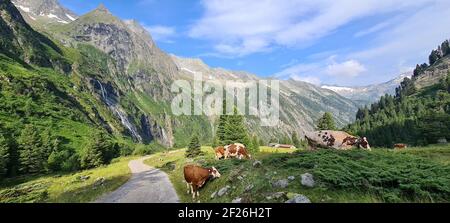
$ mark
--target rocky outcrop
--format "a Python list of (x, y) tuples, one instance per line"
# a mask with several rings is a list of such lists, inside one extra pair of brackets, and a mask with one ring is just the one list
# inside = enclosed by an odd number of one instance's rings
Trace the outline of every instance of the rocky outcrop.
[(172, 132), (170, 118), (169, 118), (165, 115), (164, 114), (163, 120), (168, 120), (170, 121), (166, 121), (164, 126), (160, 125), (157, 121), (152, 119), (147, 115), (141, 115), (141, 119), (140, 119), (143, 138), (146, 143), (153, 141), (154, 139), (159, 143), (167, 147), (173, 147), (174, 143), (174, 140)]
[(66, 32), (59, 35), (61, 39), (68, 36), (75, 41), (75, 45), (78, 42), (91, 44), (112, 57), (116, 62), (121, 72), (127, 76), (127, 78), (136, 89), (146, 93), (151, 97), (157, 100), (164, 100), (168, 101), (171, 99), (170, 86), (178, 69), (170, 57), (158, 48), (151, 38), (148, 32), (140, 25), (135, 21), (123, 21), (112, 15), (104, 6), (100, 6), (96, 9), (88, 14), (82, 16), (72, 23), (67, 25)]

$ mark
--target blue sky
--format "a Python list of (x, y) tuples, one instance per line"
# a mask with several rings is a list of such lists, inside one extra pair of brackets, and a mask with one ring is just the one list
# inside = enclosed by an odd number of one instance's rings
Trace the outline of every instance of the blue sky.
[(234, 70), (244, 70), (263, 77), (274, 76), (283, 79), (291, 78), (321, 85), (360, 86), (387, 81), (412, 68), (418, 63), (426, 62), (430, 51), (443, 41), (450, 38), (450, 1), (446, 0), (295, 0), (126, 0), (91, 0), (87, 1), (71, 0), (59, 0), (63, 5), (80, 15), (92, 10), (102, 3), (114, 14), (123, 19), (135, 19), (148, 29), (160, 48), (167, 52), (186, 57), (199, 57), (209, 65)]

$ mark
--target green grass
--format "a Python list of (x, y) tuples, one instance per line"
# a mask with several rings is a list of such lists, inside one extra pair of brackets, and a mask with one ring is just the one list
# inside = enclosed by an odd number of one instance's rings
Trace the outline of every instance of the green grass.
[[(131, 174), (128, 166), (128, 162), (137, 157), (125, 157), (113, 160), (111, 164), (97, 168), (70, 174), (57, 174), (45, 176), (24, 176), (16, 178), (8, 179), (2, 182), (0, 186), (0, 203), (31, 203), (35, 202), (44, 203), (80, 203), (93, 201), (104, 193), (112, 191), (118, 188), (130, 178)], [(95, 186), (94, 183), (98, 178), (105, 178), (104, 184), (100, 186)], [(88, 175), (89, 179), (83, 181), (79, 177)]]
[[(145, 163), (160, 168), (168, 174), (182, 202), (212, 202), (216, 203), (229, 202), (238, 197), (243, 198), (244, 202), (262, 203), (269, 202), (283, 202), (296, 193), (302, 194), (310, 198), (312, 202), (342, 203), (353, 202), (363, 203), (394, 202), (448, 202), (450, 198), (450, 170), (449, 161), (450, 145), (421, 148), (414, 148), (403, 151), (397, 151), (382, 149), (375, 149), (371, 152), (357, 150), (349, 151), (333, 151), (329, 150), (313, 151), (300, 151), (296, 152), (271, 150), (263, 146), (260, 153), (254, 154), (255, 158), (262, 161), (263, 165), (258, 168), (252, 166), (253, 161), (243, 160), (214, 160), (213, 148), (203, 147), (205, 155), (189, 161), (184, 156), (184, 150), (178, 150), (174, 152), (157, 154)], [(182, 173), (182, 168), (188, 163), (195, 163), (205, 166), (215, 166), (223, 176), (210, 182), (208, 182), (200, 191), (200, 199), (193, 200), (187, 192)], [(308, 188), (300, 184), (301, 174), (308, 172), (313, 174), (317, 184), (314, 188)], [(286, 189), (276, 189), (271, 186), (271, 182), (286, 178), (293, 175), (296, 179), (292, 181)], [(211, 194), (227, 185), (232, 187), (231, 192), (222, 197), (210, 198)], [(286, 197), (278, 199), (266, 199), (277, 192), (284, 192)], [(244, 190), (249, 185), (254, 185), (253, 189), (249, 191)], [(237, 178), (243, 176), (242, 180)]]
[(449, 145), (434, 145), (430, 146), (425, 149), (418, 147), (409, 148), (405, 150), (396, 151), (394, 152), (401, 153), (411, 154), (417, 156), (418, 156), (438, 162), (443, 164), (448, 165), (450, 164), (450, 152)]
[(277, 148), (265, 146), (261, 146), (260, 149), (261, 152), (266, 153), (292, 153), (297, 151), (300, 149), (283, 148)]

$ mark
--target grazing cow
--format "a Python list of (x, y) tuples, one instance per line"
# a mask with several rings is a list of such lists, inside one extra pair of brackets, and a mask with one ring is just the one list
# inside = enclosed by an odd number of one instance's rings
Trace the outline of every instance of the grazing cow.
[(188, 192), (187, 190), (188, 194), (192, 192), (192, 196), (193, 200), (197, 195), (198, 198), (199, 194), (199, 188), (203, 187), (206, 182), (210, 179), (212, 179), (220, 177), (221, 175), (215, 167), (209, 168), (205, 168), (194, 165), (186, 165), (184, 168), (184, 177), (187, 184)]
[(341, 150), (346, 150), (351, 149), (355, 147), (364, 149), (371, 150), (371, 149), (366, 137), (361, 138), (353, 136), (343, 131), (338, 131), (325, 130), (321, 131), (309, 132), (305, 133), (305, 137), (309, 144), (310, 148), (315, 149), (318, 147)]
[(228, 145), (224, 147), (225, 149), (225, 153), (224, 158), (227, 159), (231, 157), (236, 157), (239, 159), (245, 158), (250, 160), (251, 156), (246, 149), (246, 148), (243, 144), (237, 143), (233, 143), (235, 144)]
[(225, 158), (225, 148), (222, 146), (220, 146), (216, 148), (215, 151), (215, 159), (217, 160), (221, 160), (219, 159)]
[(404, 144), (398, 143), (400, 144), (395, 144), (394, 147), (394, 149), (400, 149), (398, 150), (402, 149), (406, 149), (408, 147), (406, 146), (408, 145)]

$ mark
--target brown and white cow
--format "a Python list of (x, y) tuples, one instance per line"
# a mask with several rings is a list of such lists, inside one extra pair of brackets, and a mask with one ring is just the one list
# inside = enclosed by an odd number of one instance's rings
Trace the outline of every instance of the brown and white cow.
[(243, 144), (239, 143), (233, 143), (235, 144), (228, 145), (224, 147), (225, 151), (224, 157), (225, 159), (237, 157), (239, 159), (244, 159), (242, 158), (250, 159), (251, 157), (246, 148)]
[(215, 167), (209, 168), (204, 168), (199, 166), (193, 165), (186, 165), (184, 168), (184, 177), (187, 184), (188, 189), (187, 194), (192, 193), (192, 197), (193, 199), (197, 196), (198, 198), (199, 194), (199, 189), (204, 186), (206, 182), (210, 179), (212, 179), (220, 177), (221, 175)]
[(394, 149), (401, 150), (402, 149), (406, 149), (407, 147), (407, 145), (405, 144), (399, 143), (394, 145)]
[(371, 149), (366, 137), (358, 138), (360, 137), (353, 136), (345, 132), (341, 131), (321, 130), (323, 131), (307, 132), (305, 133), (305, 137), (311, 149), (315, 149), (318, 147), (333, 149), (342, 150), (346, 150), (354, 148), (360, 148), (364, 149), (371, 150)]
[(219, 159), (225, 158), (225, 148), (222, 146), (218, 146), (220, 147), (216, 147), (215, 150), (215, 159), (217, 160), (221, 160)]

